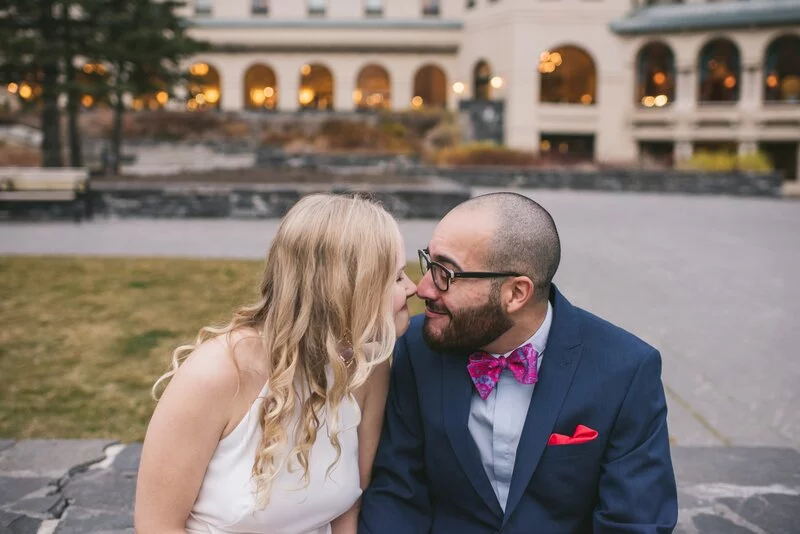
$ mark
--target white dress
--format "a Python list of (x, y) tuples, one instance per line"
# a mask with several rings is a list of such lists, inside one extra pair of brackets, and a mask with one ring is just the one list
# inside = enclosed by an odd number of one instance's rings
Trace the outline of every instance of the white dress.
[[(302, 469), (294, 462), (294, 470), (290, 472), (285, 463), (273, 483), (267, 507), (260, 509), (256, 508), (255, 485), (251, 475), (256, 452), (262, 433), (259, 421), (259, 412), (266, 389), (266, 385), (244, 418), (230, 434), (220, 441), (208, 466), (197, 498), (186, 524), (186, 531), (191, 534), (263, 533), (276, 534), (327, 534), (331, 532), (330, 522), (350, 508), (361, 495), (359, 477), (357, 428), (362, 415), (357, 402), (351, 398), (342, 400), (339, 415), (341, 456), (334, 469), (327, 473), (337, 453), (330, 442), (327, 423), (320, 428), (309, 456), (310, 483), (304, 486)], [(293, 425), (288, 430), (290, 443), (293, 443)]]

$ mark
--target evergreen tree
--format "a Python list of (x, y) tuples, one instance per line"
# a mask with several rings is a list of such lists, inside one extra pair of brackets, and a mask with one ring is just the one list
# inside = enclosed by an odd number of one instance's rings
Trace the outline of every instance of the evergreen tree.
[[(34, 88), (30, 95), (41, 108), (43, 165), (47, 167), (62, 166), (59, 97), (65, 96), (70, 142), (70, 163), (75, 166), (82, 165), (78, 122), (81, 94), (91, 94), (95, 100), (108, 99), (113, 107), (115, 116), (110, 149), (110, 170), (117, 174), (122, 137), (122, 118), (126, 109), (124, 96), (168, 91), (186, 77), (179, 67), (182, 60), (208, 48), (207, 44), (191, 39), (187, 33), (188, 23), (177, 15), (177, 11), (184, 3), (176, 0), (0, 0), (0, 84), (30, 82), (25, 88)], [(103, 65), (107, 72), (106, 76), (85, 76), (76, 70), (76, 59)]]
[(42, 158), (44, 167), (58, 167), (62, 165), (59, 100), (63, 49), (61, 45), (61, 17), (66, 16), (65, 3), (57, 0), (0, 0), (0, 80), (3, 84), (18, 83), (26, 98), (38, 100), (41, 106)]
[(101, 8), (93, 10), (93, 25), (102, 29), (91, 44), (94, 57), (109, 67), (108, 85), (109, 97), (114, 110), (114, 118), (109, 157), (109, 171), (118, 174), (122, 139), (122, 121), (126, 108), (125, 95), (147, 95), (164, 91), (169, 93), (175, 85), (182, 82), (187, 76), (181, 67), (181, 61), (209, 48), (208, 44), (189, 37), (187, 21), (179, 17), (176, 12), (185, 3), (173, 0), (90, 0), (100, 4)]

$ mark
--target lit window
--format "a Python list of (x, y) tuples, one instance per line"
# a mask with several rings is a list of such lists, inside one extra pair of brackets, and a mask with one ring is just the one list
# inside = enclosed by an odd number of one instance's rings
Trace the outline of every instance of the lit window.
[(254, 14), (263, 15), (268, 14), (269, 10), (269, 0), (252, 0), (251, 9), (251, 13)]
[(311, 16), (324, 16), (326, 12), (326, 0), (308, 0), (308, 14)]
[(412, 108), (418, 109), (422, 107), (431, 108), (445, 108), (447, 95), (447, 81), (445, 73), (440, 67), (433, 65), (427, 65), (420, 68), (416, 73), (414, 79), (414, 98), (412, 98)]
[(674, 56), (670, 48), (662, 43), (649, 43), (643, 47), (639, 53), (637, 65), (637, 102), (644, 107), (662, 107), (675, 100), (675, 63)]
[(715, 39), (706, 44), (702, 49), (700, 55), (700, 81), (699, 101), (704, 102), (734, 102), (739, 100), (741, 68), (739, 51), (735, 44), (726, 39)]
[(276, 77), (274, 71), (266, 65), (261, 64), (257, 64), (250, 67), (245, 74), (245, 105), (246, 109), (260, 110), (276, 110), (278, 94)]
[(422, 0), (422, 12), (423, 16), (440, 16), (440, 0)]
[(213, 0), (195, 0), (195, 15), (210, 15), (213, 10)]
[(491, 100), (491, 83), (492, 75), (491, 68), (487, 62), (481, 59), (476, 65), (473, 72), (473, 98), (477, 100)]
[(368, 16), (382, 16), (383, 12), (383, 0), (365, 0), (365, 14)]
[(550, 50), (543, 51), (540, 55), (538, 69), (540, 73), (540, 102), (547, 103), (594, 105), (596, 101), (596, 90), (597, 76), (594, 61), (588, 53), (580, 48), (572, 46), (565, 46)]
[(361, 70), (357, 79), (357, 87), (353, 94), (353, 100), (358, 110), (370, 110), (389, 109), (391, 105), (391, 86), (388, 72), (382, 67), (378, 65), (368, 65)]
[(800, 103), (800, 37), (793, 35), (786, 35), (776, 39), (767, 47), (764, 72), (764, 100), (796, 103)]

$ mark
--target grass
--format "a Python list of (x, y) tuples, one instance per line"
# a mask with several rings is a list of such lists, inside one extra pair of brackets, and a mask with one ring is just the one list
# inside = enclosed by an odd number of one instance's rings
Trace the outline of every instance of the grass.
[[(150, 386), (167, 368), (171, 352), (177, 345), (193, 340), (201, 325), (225, 323), (236, 306), (254, 301), (263, 263), (257, 261), (27, 257), (0, 257), (0, 407), (0, 438), (112, 438), (128, 442), (142, 440), (155, 403), (150, 396)], [(419, 278), (418, 266), (410, 262), (408, 271), (412, 278)], [(421, 312), (421, 303), (417, 299), (411, 303), (412, 313)]]

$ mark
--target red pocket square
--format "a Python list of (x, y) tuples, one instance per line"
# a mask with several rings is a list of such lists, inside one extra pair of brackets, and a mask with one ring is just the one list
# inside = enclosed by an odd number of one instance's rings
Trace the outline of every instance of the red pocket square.
[(575, 430), (573, 436), (569, 436), (555, 433), (551, 434), (547, 444), (550, 445), (571, 445), (585, 443), (593, 440), (597, 438), (598, 432), (584, 425), (578, 425)]

